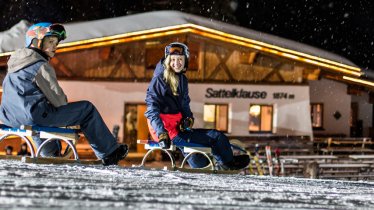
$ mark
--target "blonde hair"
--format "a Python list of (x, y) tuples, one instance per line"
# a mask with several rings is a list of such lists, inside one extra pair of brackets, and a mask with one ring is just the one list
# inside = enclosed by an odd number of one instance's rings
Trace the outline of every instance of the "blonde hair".
[(179, 83), (179, 79), (174, 70), (170, 67), (170, 63), (171, 59), (169, 54), (165, 59), (163, 64), (165, 69), (163, 75), (163, 77), (167, 84), (169, 84), (170, 87), (172, 91), (173, 95), (177, 96), (178, 94), (177, 90), (178, 88)]

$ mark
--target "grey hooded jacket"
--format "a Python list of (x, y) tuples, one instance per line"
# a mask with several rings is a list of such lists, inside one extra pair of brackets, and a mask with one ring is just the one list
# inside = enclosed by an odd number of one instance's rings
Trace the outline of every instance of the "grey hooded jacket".
[[(21, 125), (34, 125), (33, 118), (33, 113), (44, 113), (41, 109), (45, 109), (49, 106), (59, 107), (67, 104), (67, 98), (57, 81), (55, 70), (53, 68), (44, 57), (34, 50), (27, 48), (22, 48), (24, 49), (17, 50), (10, 58), (8, 62), (8, 72), (3, 82), (3, 92), (0, 110), (0, 120), (6, 125), (14, 127), (18, 127)], [(34, 111), (40, 109), (36, 112)]]

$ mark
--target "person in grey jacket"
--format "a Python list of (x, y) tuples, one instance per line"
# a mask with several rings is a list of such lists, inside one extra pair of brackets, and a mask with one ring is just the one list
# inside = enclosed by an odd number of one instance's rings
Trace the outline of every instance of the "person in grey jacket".
[[(66, 38), (66, 32), (64, 28), (61, 24), (44, 23), (38, 23), (31, 26), (26, 33), (26, 48), (20, 49), (14, 52), (11, 56), (8, 62), (8, 72), (3, 82), (3, 88), (2, 103), (0, 109), (0, 120), (6, 125), (12, 127), (19, 127), (22, 125), (32, 125), (54, 127), (61, 127), (79, 125), (82, 131), (89, 142), (97, 157), (102, 159), (104, 165), (112, 165), (117, 164), (119, 160), (124, 159), (128, 153), (128, 149), (127, 145), (119, 145), (111, 133), (94, 105), (88, 101), (81, 101), (70, 103), (67, 102), (67, 98), (64, 92), (57, 82), (56, 74), (54, 68), (49, 64), (49, 60), (55, 55), (58, 43)], [(52, 142), (46, 145), (41, 153), (42, 156), (58, 156), (61, 152), (61, 148), (59, 142)], [(43, 141), (37, 136), (32, 137), (38, 148)]]

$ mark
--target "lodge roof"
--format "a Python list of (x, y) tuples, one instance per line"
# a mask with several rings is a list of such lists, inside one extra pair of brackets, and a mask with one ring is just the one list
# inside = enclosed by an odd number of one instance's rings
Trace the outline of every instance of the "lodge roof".
[[(112, 18), (90, 21), (68, 23), (64, 24), (67, 32), (67, 39), (62, 42), (59, 46), (58, 52), (64, 52), (97, 47), (141, 40), (153, 39), (169, 35), (174, 35), (190, 33), (200, 35), (213, 40), (218, 40), (235, 44), (278, 56), (288, 59), (295, 60), (321, 68), (328, 74), (332, 73), (332, 76), (325, 75), (327, 78), (372, 88), (374, 87), (372, 72), (359, 67), (345, 57), (305, 44), (273, 35), (230, 24), (215, 20), (181, 12), (177, 11), (154, 11)], [(0, 33), (0, 66), (6, 65), (7, 57), (15, 50), (24, 46), (24, 35), (27, 29), (31, 24), (24, 19), (10, 29)]]
[[(64, 24), (68, 37), (63, 43), (67, 43), (106, 37), (161, 28), (170, 27), (181, 25), (190, 24), (196, 25), (245, 38), (295, 51), (326, 59), (350, 66), (357, 67), (354, 63), (343, 57), (327, 51), (301, 43), (272, 35), (211, 19), (176, 11), (155, 11), (113, 18), (90, 21), (71, 23)], [(0, 54), (13, 51), (24, 46), (24, 35), (27, 29), (31, 25), (27, 21), (23, 20), (7, 31), (0, 32)]]

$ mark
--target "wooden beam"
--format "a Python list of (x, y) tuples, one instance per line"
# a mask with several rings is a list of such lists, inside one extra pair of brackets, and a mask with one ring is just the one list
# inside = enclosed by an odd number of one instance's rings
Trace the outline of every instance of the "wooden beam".
[(74, 76), (74, 74), (72, 70), (71, 70), (66, 66), (56, 57), (55, 57), (51, 59), (51, 63), (55, 68), (57, 70), (63, 73), (67, 76), (70, 77)]
[(208, 79), (214, 79), (221, 69), (223, 69), (225, 73), (226, 73), (230, 80), (234, 80), (234, 79), (231, 73), (226, 64), (226, 62), (233, 52), (232, 50), (230, 53), (225, 54), (225, 57), (223, 58), (220, 56), (216, 54), (219, 60), (219, 63), (210, 75), (209, 77), (208, 75)]
[(242, 53), (239, 55), (240, 63), (241, 64), (245, 65), (249, 65), (253, 64), (256, 58), (257, 54), (257, 52), (249, 52), (247, 53)]
[(319, 69), (307, 70), (305, 69), (302, 71), (306, 72), (307, 76), (306, 77), (307, 80), (317, 80), (319, 79), (321, 70)]
[(347, 94), (350, 95), (354, 95), (358, 96), (362, 95), (362, 92), (364, 88), (363, 87), (351, 84), (350, 84), (348, 85), (347, 86)]
[(281, 63), (276, 64), (271, 72), (270, 72), (264, 77), (262, 81), (266, 81), (269, 80), (272, 75), (275, 74), (278, 76), (282, 83), (283, 82), (285, 81), (281, 75), (279, 71), (280, 69), (283, 65), (283, 63), (279, 62)]
[(103, 47), (105, 48), (101, 48), (99, 51), (99, 58), (105, 61), (109, 59), (112, 51), (112, 47)]
[(7, 61), (8, 63), (9, 56), (3, 56), (5, 57), (0, 57), (0, 67), (5, 66), (7, 66)]
[(131, 75), (133, 80), (134, 79), (139, 79), (136, 76), (136, 75), (129, 65), (127, 63), (124, 57), (125, 55), (117, 50), (115, 47), (114, 50), (113, 49), (112, 54), (118, 57), (119, 57), (117, 61), (115, 66), (112, 69), (108, 77), (110, 78), (114, 77), (115, 74), (119, 71), (121, 66), (123, 65), (126, 71), (128, 71)]

